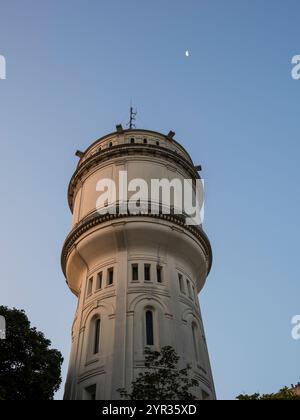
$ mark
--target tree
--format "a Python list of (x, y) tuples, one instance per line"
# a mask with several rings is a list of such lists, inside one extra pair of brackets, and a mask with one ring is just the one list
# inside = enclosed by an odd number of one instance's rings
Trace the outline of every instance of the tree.
[(172, 347), (167, 346), (162, 348), (161, 352), (153, 351), (147, 347), (145, 350), (145, 371), (140, 373), (135, 381), (132, 382), (132, 389), (129, 394), (125, 389), (119, 389), (118, 391), (122, 397), (131, 400), (194, 400), (197, 398), (190, 392), (191, 388), (200, 386), (198, 381), (190, 378), (190, 372), (191, 368), (189, 365), (184, 369), (178, 369), (178, 363), (180, 358)]
[(282, 389), (277, 393), (273, 394), (266, 394), (262, 395), (258, 394), (248, 395), (241, 395), (236, 398), (241, 401), (244, 400), (260, 400), (258, 401), (267, 400), (300, 400), (300, 396), (296, 394), (294, 386), (290, 388), (286, 387)]
[(31, 327), (28, 319), (24, 311), (0, 306), (0, 315), (4, 316), (6, 320), (6, 340), (0, 340), (0, 400), (49, 400), (53, 399), (54, 394), (59, 388), (61, 381), (61, 367), (63, 360), (61, 353), (57, 350), (48, 348), (51, 346), (51, 342), (45, 338), (44, 334)]

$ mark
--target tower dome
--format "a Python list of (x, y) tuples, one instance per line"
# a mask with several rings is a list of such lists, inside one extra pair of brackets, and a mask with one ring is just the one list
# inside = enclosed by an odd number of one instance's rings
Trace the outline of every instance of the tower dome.
[[(97, 140), (84, 152), (77, 152), (79, 162), (69, 184), (68, 200), (72, 215), (72, 229), (64, 244), (62, 252), (62, 267), (69, 287), (78, 299), (78, 303), (72, 329), (72, 345), (65, 391), (65, 399), (76, 400), (88, 399), (107, 400), (120, 399), (118, 389), (123, 388), (129, 390), (132, 382), (144, 368), (144, 350), (146, 346), (159, 351), (164, 346), (172, 346), (179, 355), (182, 366), (191, 364), (193, 377), (198, 380), (200, 386), (194, 390), (198, 399), (215, 399), (215, 392), (198, 298), (212, 264), (212, 255), (210, 243), (201, 225), (187, 224), (185, 212), (175, 211), (180, 204), (172, 193), (165, 203), (160, 197), (155, 207), (151, 206), (155, 200), (138, 199), (140, 211), (129, 212), (127, 205), (137, 194), (127, 185), (136, 186), (139, 179), (152, 192), (152, 180), (166, 180), (174, 186), (173, 181), (199, 180), (199, 174), (189, 154), (174, 138), (175, 132), (164, 135), (154, 131), (136, 129), (124, 130), (119, 124), (116, 131)], [(169, 202), (171, 211), (163, 211)], [(101, 194), (107, 198), (99, 201)], [(111, 190), (108, 181), (115, 186)]]

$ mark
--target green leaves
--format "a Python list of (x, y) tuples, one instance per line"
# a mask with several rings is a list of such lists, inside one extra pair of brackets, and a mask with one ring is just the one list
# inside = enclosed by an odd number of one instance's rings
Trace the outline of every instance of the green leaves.
[(48, 348), (51, 346), (51, 342), (45, 338), (44, 334), (31, 327), (28, 319), (24, 311), (0, 306), (0, 314), (6, 318), (6, 340), (0, 340), (0, 400), (52, 400), (54, 394), (59, 388), (61, 381), (61, 367), (63, 360), (61, 353), (57, 350)]
[(293, 388), (294, 387), (290, 388), (286, 387), (282, 389), (277, 393), (273, 394), (266, 394), (262, 395), (258, 394), (248, 395), (241, 395), (237, 397), (237, 400), (243, 401), (244, 400), (250, 400), (254, 401), (255, 400), (259, 401), (266, 400), (300, 400), (300, 396), (296, 394)]
[(129, 394), (124, 388), (118, 390), (122, 398), (133, 400), (194, 400), (197, 398), (190, 392), (191, 388), (199, 387), (199, 383), (195, 379), (191, 378), (191, 366), (188, 365), (186, 368), (180, 370), (178, 367), (179, 357), (172, 347), (167, 346), (162, 348), (161, 352), (153, 351), (147, 347), (145, 350), (145, 371), (141, 372), (132, 384), (132, 389)]

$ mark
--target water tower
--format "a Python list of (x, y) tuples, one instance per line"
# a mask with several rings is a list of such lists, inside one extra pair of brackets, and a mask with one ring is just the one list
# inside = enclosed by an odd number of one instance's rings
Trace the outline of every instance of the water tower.
[(77, 152), (79, 162), (69, 185), (68, 200), (72, 215), (72, 229), (65, 242), (62, 253), (62, 266), (68, 286), (78, 300), (77, 308), (72, 329), (72, 345), (65, 391), (65, 400), (103, 400), (120, 399), (118, 388), (130, 389), (130, 384), (144, 368), (144, 350), (146, 346), (159, 350), (164, 346), (172, 346), (181, 358), (182, 367), (191, 363), (193, 377), (199, 381), (200, 387), (195, 390), (198, 399), (216, 399), (208, 352), (199, 304), (198, 295), (203, 287), (212, 264), (212, 255), (210, 243), (201, 226), (186, 225), (183, 217), (173, 212), (169, 214), (145, 212), (130, 214), (120, 210), (120, 202), (116, 204), (116, 212), (99, 213), (96, 208), (99, 192), (97, 186), (100, 180), (111, 179), (120, 189), (120, 173), (127, 173), (128, 182), (142, 177), (149, 185), (152, 179), (199, 179), (198, 169), (185, 149), (174, 139), (175, 133), (171, 132), (166, 135), (153, 131), (132, 128), (125, 131), (120, 124), (114, 133), (105, 136), (96, 141), (84, 152)]

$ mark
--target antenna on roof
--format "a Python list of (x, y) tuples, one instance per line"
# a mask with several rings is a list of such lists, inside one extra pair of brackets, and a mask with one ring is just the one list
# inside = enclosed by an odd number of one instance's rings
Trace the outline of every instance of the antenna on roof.
[(128, 124), (127, 125), (129, 128), (130, 129), (136, 128), (135, 122), (136, 122), (137, 111), (135, 110), (134, 109), (132, 105), (130, 107), (130, 120)]

